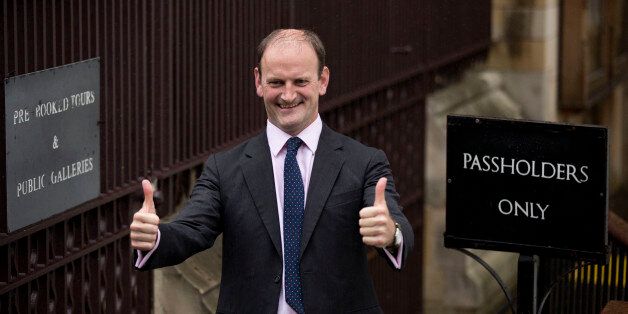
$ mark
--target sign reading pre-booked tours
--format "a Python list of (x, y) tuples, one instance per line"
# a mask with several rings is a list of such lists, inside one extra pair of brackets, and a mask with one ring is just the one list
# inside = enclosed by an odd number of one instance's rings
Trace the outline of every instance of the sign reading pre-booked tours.
[(523, 254), (533, 254), (591, 259), (604, 259), (607, 248), (607, 130), (601, 127), (569, 125), (457, 116), (449, 116), (447, 130), (447, 197), (445, 247), (462, 247), (519, 252)]
[(5, 79), (6, 188), (6, 229), (10, 232), (31, 224), (97, 197), (100, 192), (100, 175), (99, 168), (100, 160), (99, 115), (100, 93), (100, 65), (98, 58)]

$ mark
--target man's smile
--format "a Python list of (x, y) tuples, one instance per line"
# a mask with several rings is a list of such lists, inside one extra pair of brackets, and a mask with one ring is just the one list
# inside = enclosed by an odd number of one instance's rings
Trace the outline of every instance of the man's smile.
[(290, 109), (295, 107), (303, 103), (303, 101), (298, 101), (300, 102), (293, 102), (289, 104), (284, 104), (280, 103), (276, 104), (282, 109)]

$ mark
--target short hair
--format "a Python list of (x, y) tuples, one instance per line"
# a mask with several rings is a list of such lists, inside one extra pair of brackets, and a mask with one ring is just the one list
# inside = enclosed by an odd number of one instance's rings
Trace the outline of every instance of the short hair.
[(288, 38), (292, 37), (300, 39), (310, 44), (315, 51), (318, 61), (318, 72), (319, 78), (325, 65), (325, 57), (326, 55), (324, 46), (318, 35), (312, 31), (304, 29), (276, 29), (264, 38), (257, 47), (258, 61), (258, 68), (261, 74), (262, 69), (261, 66), (261, 60), (265, 51), (268, 47), (270, 45), (280, 39)]

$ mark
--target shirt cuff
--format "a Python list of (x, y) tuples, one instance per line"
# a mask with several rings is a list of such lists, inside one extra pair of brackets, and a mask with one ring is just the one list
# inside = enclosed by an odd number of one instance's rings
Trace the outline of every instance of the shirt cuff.
[(157, 248), (160, 242), (160, 230), (158, 229), (157, 237), (155, 245), (151, 250), (147, 252), (145, 256), (144, 257), (144, 253), (140, 250), (136, 250), (137, 252), (137, 259), (135, 265), (136, 268), (142, 268), (144, 265), (148, 260), (153, 253)]
[(401, 242), (397, 250), (397, 255), (395, 258), (392, 254), (387, 248), (384, 248), (384, 251), (396, 269), (401, 269), (402, 258), (403, 254), (403, 234), (400, 234)]

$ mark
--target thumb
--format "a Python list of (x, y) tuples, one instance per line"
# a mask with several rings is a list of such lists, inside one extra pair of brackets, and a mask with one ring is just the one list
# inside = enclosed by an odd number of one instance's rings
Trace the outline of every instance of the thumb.
[(378, 180), (378, 181), (375, 188), (375, 193), (374, 206), (378, 206), (381, 205), (386, 206), (385, 193), (387, 182), (387, 177), (383, 177)]
[(143, 206), (142, 208), (144, 212), (156, 214), (154, 203), (153, 200), (153, 188), (149, 180), (143, 180), (142, 183), (143, 190), (144, 196), (144, 201)]

